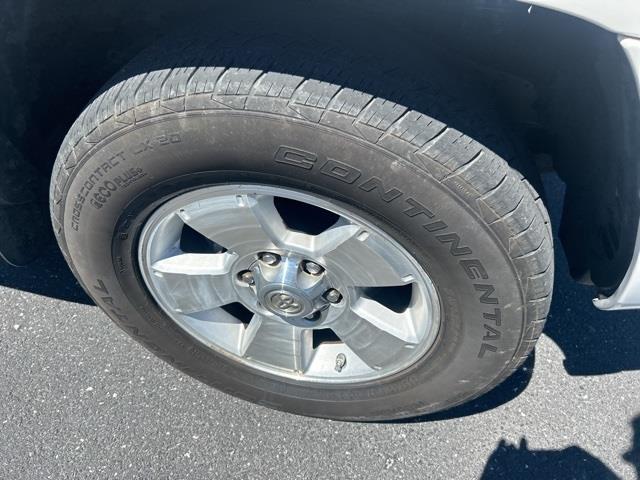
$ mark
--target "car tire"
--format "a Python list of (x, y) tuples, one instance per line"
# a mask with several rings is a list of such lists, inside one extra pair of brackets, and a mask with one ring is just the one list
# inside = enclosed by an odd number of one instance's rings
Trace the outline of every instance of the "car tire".
[[(58, 242), (76, 277), (95, 301), (118, 326), (165, 361), (213, 387), (258, 404), (303, 415), (361, 421), (398, 419), (444, 410), (481, 395), (508, 377), (528, 356), (542, 330), (550, 302), (553, 279), (553, 247), (547, 212), (532, 183), (539, 182), (518, 165), (500, 124), (465, 101), (457, 102), (423, 84), (417, 89), (402, 76), (382, 77), (369, 65), (262, 39), (255, 42), (231, 42), (157, 50), (142, 55), (87, 106), (67, 134), (54, 166), (51, 187), (51, 215)], [(244, 362), (187, 330), (154, 292), (139, 251), (151, 218), (186, 195), (197, 204), (208, 190), (229, 194), (234, 189), (273, 188), (352, 216), (411, 256), (434, 287), (438, 326), (425, 351), (399, 369), (379, 367), (384, 374), (355, 376), (353, 381), (306, 379), (299, 370), (284, 374)], [(374, 275), (384, 267), (374, 261), (364, 266)]]

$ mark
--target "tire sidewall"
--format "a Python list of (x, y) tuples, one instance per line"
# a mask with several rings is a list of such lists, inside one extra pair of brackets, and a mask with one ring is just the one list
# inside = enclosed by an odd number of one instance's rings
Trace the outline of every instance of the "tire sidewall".
[[(118, 325), (164, 359), (189, 374), (224, 391), (261, 404), (306, 415), (361, 420), (397, 418), (439, 410), (460, 403), (484, 390), (511, 361), (523, 335), (525, 309), (518, 279), (507, 252), (478, 214), (424, 170), (416, 159), (404, 159), (370, 143), (340, 131), (301, 120), (267, 114), (221, 111), (193, 114), (172, 114), (127, 128), (100, 141), (80, 160), (66, 185), (62, 222), (64, 234), (62, 241), (78, 278), (96, 301)], [(137, 267), (137, 238), (148, 216), (161, 204), (184, 191), (214, 184), (271, 184), (310, 192), (344, 205), (389, 233), (417, 259), (434, 281), (440, 298), (442, 318), (438, 340), (429, 353), (406, 371), (376, 381), (346, 386), (320, 386), (279, 378), (249, 369), (198, 343), (169, 319), (149, 296)]]

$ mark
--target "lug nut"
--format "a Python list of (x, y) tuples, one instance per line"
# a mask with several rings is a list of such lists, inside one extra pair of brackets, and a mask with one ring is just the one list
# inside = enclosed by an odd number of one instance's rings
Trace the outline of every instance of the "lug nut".
[(324, 271), (323, 267), (316, 263), (311, 261), (305, 261), (303, 264), (303, 268), (305, 272), (311, 275), (315, 276), (319, 275)]
[(252, 271), (248, 270), (247, 271), (241, 272), (238, 276), (239, 280), (244, 283), (248, 285), (253, 285), (255, 282), (254, 276)]
[(280, 260), (280, 256), (276, 254), (268, 252), (267, 252), (260, 254), (260, 260), (264, 263), (270, 266), (274, 266), (278, 264)]
[(324, 298), (331, 303), (338, 303), (342, 298), (342, 296), (338, 290), (334, 289), (330, 289), (324, 294)]

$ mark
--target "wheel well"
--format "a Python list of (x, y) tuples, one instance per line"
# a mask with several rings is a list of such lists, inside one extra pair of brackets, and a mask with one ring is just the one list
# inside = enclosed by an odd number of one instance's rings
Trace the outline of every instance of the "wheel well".
[[(572, 273), (581, 280), (592, 281), (606, 291), (618, 285), (630, 261), (639, 216), (637, 163), (633, 157), (640, 141), (637, 91), (627, 62), (614, 35), (574, 17), (506, 0), (464, 2), (404, 0), (389, 8), (389, 1), (379, 0), (361, 2), (288, 0), (275, 6), (256, 0), (219, 3), (188, 0), (178, 3), (165, 0), (151, 0), (147, 2), (111, 1), (108, 8), (69, 0), (51, 5), (43, 0), (25, 2), (9, 1), (4, 26), (13, 42), (3, 47), (0, 75), (3, 85), (0, 129), (29, 163), (35, 165), (42, 180), (41, 202), (46, 202), (46, 184), (59, 144), (73, 121), (106, 81), (137, 53), (175, 30), (217, 31), (225, 24), (253, 36), (273, 32), (326, 41), (374, 57), (389, 70), (411, 70), (414, 75), (438, 83), (438, 70), (456, 71), (461, 84), (456, 87), (497, 106), (504, 125), (541, 168), (554, 168), (568, 185), (561, 231)], [(441, 69), (435, 69), (426, 61), (427, 53), (437, 56)]]

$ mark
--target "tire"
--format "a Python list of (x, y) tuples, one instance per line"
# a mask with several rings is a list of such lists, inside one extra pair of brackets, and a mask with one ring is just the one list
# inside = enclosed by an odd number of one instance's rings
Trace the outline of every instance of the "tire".
[[(84, 110), (67, 135), (54, 166), (50, 197), (53, 226), (60, 246), (76, 277), (95, 301), (118, 326), (166, 362), (213, 387), (258, 404), (303, 415), (361, 421), (397, 419), (443, 410), (477, 397), (507, 378), (528, 356), (542, 330), (550, 303), (553, 278), (553, 248), (547, 213), (537, 192), (505, 159), (511, 156), (509, 144), (486, 110), (477, 118), (470, 103), (463, 107), (427, 86), (410, 84), (396, 78), (383, 78), (365, 62), (336, 59), (334, 53), (308, 52), (262, 39), (256, 43), (232, 41), (199, 49), (160, 49), (143, 55)], [(394, 239), (427, 271), (437, 290), (441, 321), (432, 347), (411, 366), (382, 378), (348, 384), (307, 383), (250, 368), (212, 349), (185, 331), (160, 307), (145, 284), (138, 259), (138, 243), (147, 220), (166, 202), (194, 189), (225, 184), (275, 185), (311, 194), (353, 212)], [(414, 110), (395, 103), (398, 98)]]

